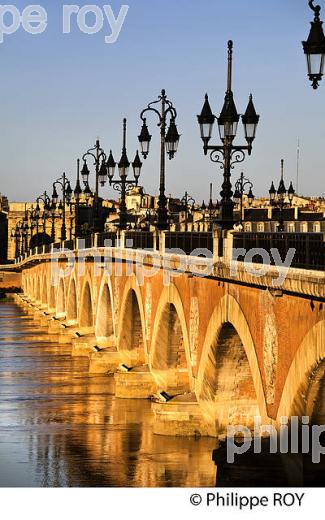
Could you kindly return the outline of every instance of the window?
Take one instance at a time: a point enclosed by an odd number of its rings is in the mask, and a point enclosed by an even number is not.
[[[302,224],[301,222],[301,232],[308,232],[308,226],[307,222],[303,222]]]
[[[257,225],[257,231],[260,232],[264,232],[264,223],[259,222]]]
[[[313,232],[316,233],[320,233],[321,231],[320,227],[320,223],[319,222],[315,222],[313,226]]]
[[[252,228],[251,223],[247,222],[244,227],[245,232],[251,232],[252,230]]]

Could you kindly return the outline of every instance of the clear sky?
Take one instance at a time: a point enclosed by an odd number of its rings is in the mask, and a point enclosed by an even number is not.
[[[234,61],[233,88],[238,111],[243,114],[251,91],[261,119],[252,155],[232,173],[236,179],[242,170],[253,182],[256,195],[266,194],[272,179],[278,180],[281,158],[285,159],[285,173],[287,181],[296,179],[296,153],[298,136],[301,144],[300,192],[306,194],[323,194],[325,190],[325,79],[318,90],[314,91],[308,82],[301,41],[307,37],[312,14],[306,0],[153,0],[96,1],[98,6],[110,4],[117,15],[123,2],[130,7],[117,42],[105,45],[104,37],[110,33],[107,20],[102,31],[95,35],[86,35],[79,31],[73,17],[71,34],[62,35],[62,5],[69,2],[38,0],[48,13],[48,27],[42,35],[32,36],[21,30],[5,38],[0,47],[1,78],[0,87],[0,140],[1,174],[0,191],[12,200],[32,200],[46,189],[51,193],[51,183],[65,171],[75,184],[76,161],[99,137],[106,151],[112,148],[116,160],[120,158],[122,117],[128,117],[128,159],[133,159],[138,144],[137,137],[140,127],[139,112],[165,88],[178,111],[178,127],[182,136],[177,157],[167,164],[167,193],[181,196],[186,189],[199,201],[208,198],[209,183],[213,181],[215,197],[220,192],[221,170],[203,154],[196,117],[202,107],[204,94],[208,91],[213,111],[218,115],[222,107],[226,83],[226,48],[228,39],[234,40]],[[145,162],[140,180],[148,192],[156,193],[158,189],[159,165],[159,134],[154,119],[150,121],[153,144],[149,159]],[[100,194],[108,198],[117,194],[107,185]],[[31,2],[16,0],[15,5],[21,10]],[[244,142],[241,125],[237,143]],[[325,19],[325,2],[321,0],[323,17]]]

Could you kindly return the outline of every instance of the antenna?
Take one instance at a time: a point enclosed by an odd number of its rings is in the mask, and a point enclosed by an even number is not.
[[[300,161],[300,140],[298,137],[297,150],[297,162],[296,179],[296,193],[298,196],[299,192],[299,185]]]

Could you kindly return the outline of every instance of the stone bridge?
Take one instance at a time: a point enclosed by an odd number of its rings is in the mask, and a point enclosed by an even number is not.
[[[248,271],[243,263],[227,261],[226,257],[213,261],[210,275],[203,276],[203,258],[188,258],[184,263],[181,257],[159,254],[154,259],[148,253],[116,248],[106,248],[99,251],[87,250],[69,254],[40,254],[27,258],[14,267],[20,270],[22,293],[17,295],[17,301],[63,343],[72,343],[72,355],[89,357],[89,373],[115,373],[116,397],[141,398],[157,396],[152,405],[155,416],[155,433],[178,435],[217,435],[225,432],[228,424],[239,424],[252,428],[254,416],[260,416],[263,424],[278,425],[282,416],[309,415],[316,424],[324,414],[322,394],[325,369],[325,276],[323,272],[290,269],[280,287],[274,283],[281,268],[271,266],[265,274],[257,276]]]

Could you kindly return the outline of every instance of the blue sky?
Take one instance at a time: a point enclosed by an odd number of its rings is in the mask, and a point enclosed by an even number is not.
[[[261,118],[252,156],[234,170],[233,174],[236,179],[242,170],[252,180],[257,196],[267,192],[272,179],[278,180],[281,158],[285,159],[285,179],[295,181],[297,138],[301,142],[300,192],[306,194],[321,194],[325,192],[324,174],[325,166],[325,80],[316,93],[309,85],[301,43],[307,36],[312,15],[306,0],[151,0],[97,1],[97,5],[110,4],[117,15],[123,2],[131,6],[116,44],[105,44],[104,37],[110,32],[107,21],[102,31],[95,35],[86,35],[80,32],[73,21],[71,35],[62,35],[62,5],[69,2],[38,0],[48,13],[48,28],[42,35],[32,36],[21,30],[7,37],[0,47],[1,80],[0,117],[1,191],[12,200],[32,200],[45,189],[51,191],[52,181],[66,171],[74,185],[76,160],[100,137],[105,150],[112,148],[116,159],[120,157],[122,117],[128,117],[128,150],[130,160],[134,157],[140,125],[139,112],[165,88],[178,111],[178,127],[182,136],[177,157],[167,164],[167,193],[182,195],[186,189],[199,201],[208,198],[209,183],[213,182],[215,198],[219,194],[221,183],[221,170],[203,154],[196,117],[202,108],[204,94],[208,91],[213,110],[217,115],[222,107],[226,83],[226,48],[228,39],[234,40],[234,61],[233,88],[238,111],[243,113],[251,91]],[[159,135],[154,119],[149,121],[153,142],[150,156],[144,165],[140,180],[148,192],[157,193],[159,172]],[[105,197],[117,196],[107,185],[100,193]],[[13,3],[21,10],[31,2],[17,1]],[[244,142],[241,126],[236,143]],[[80,7],[87,4],[76,1]]]

